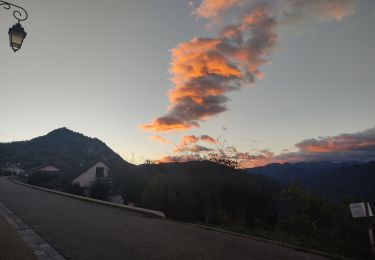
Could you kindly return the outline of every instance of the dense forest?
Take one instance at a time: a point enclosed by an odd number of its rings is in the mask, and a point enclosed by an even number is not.
[[[0,144],[0,164],[16,163],[26,169],[30,169],[36,166],[51,164],[61,168],[59,175],[49,175],[38,172],[32,172],[28,179],[29,183],[50,188],[57,188],[70,193],[81,195],[87,194],[94,198],[106,200],[110,195],[119,194],[123,197],[125,203],[133,203],[138,206],[163,211],[168,218],[180,221],[202,224],[291,243],[341,255],[363,258],[369,256],[368,236],[364,219],[352,219],[348,205],[360,198],[361,192],[355,193],[361,185],[353,173],[361,177],[361,182],[367,182],[367,187],[373,187],[374,163],[341,165],[344,167],[323,163],[308,167],[304,163],[305,171],[298,165],[268,166],[274,172],[281,167],[284,173],[274,176],[265,173],[267,165],[263,170],[259,169],[255,172],[235,169],[215,162],[203,161],[180,163],[133,165],[125,161],[99,140],[87,137],[63,128],[29,141],[6,144]],[[112,170],[110,181],[97,180],[87,193],[78,185],[72,185],[71,181],[98,160],[105,162]],[[313,187],[321,187],[329,191],[330,186],[335,187],[332,193],[318,193]],[[279,178],[284,174],[285,178]]]

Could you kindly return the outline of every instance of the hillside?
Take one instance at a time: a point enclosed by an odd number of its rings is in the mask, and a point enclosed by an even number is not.
[[[328,197],[336,200],[340,200],[344,197],[348,197],[355,200],[362,201],[375,201],[375,162],[368,162],[370,163],[352,165],[338,169],[331,173],[325,176],[320,176],[316,178],[312,178],[305,182],[304,186],[311,191],[322,194]]]
[[[250,175],[227,166],[208,161],[193,161],[189,162],[143,165],[137,166],[137,173],[124,173],[120,175],[115,175],[115,182],[119,185],[119,189],[125,193],[125,200],[132,201],[139,205],[149,208],[161,210],[170,218],[186,221],[218,224],[227,223],[235,223],[243,225],[254,225],[259,222],[263,225],[272,225],[275,221],[280,192],[283,186],[266,177],[255,175]]]
[[[245,171],[235,169],[209,161],[197,161],[161,164],[148,164],[136,166],[125,161],[101,141],[95,138],[91,138],[64,128],[61,128],[29,141],[0,144],[0,164],[17,163],[26,170],[37,166],[51,164],[61,169],[60,175],[39,183],[39,185],[54,188],[73,193],[71,181],[94,163],[100,160],[106,163],[112,170],[112,182],[104,183],[109,193],[121,195],[125,203],[131,202],[136,206],[163,211],[168,218],[187,222],[218,226],[229,230],[276,239],[281,234],[280,240],[331,252],[355,256],[366,256],[367,233],[360,231],[362,227],[357,223],[353,222],[349,212],[347,203],[341,204],[318,197],[297,186],[286,187],[288,183],[299,182],[309,190],[338,199],[344,193],[357,198],[364,195],[374,197],[374,174],[375,163],[358,165],[353,163],[335,164],[327,162],[291,164],[275,164]],[[43,173],[33,172],[28,179],[29,184],[33,176],[47,176]],[[91,187],[88,194],[92,197]]]
[[[284,184],[299,183],[303,184],[311,178],[315,178],[318,176],[323,176],[327,174],[331,173],[338,169],[355,164],[354,162],[334,163],[326,161],[320,162],[311,162],[289,163],[285,163],[281,164],[277,163],[267,165],[262,167],[257,167],[244,170],[249,173],[256,174],[269,177],[279,182]]]
[[[0,165],[4,165],[8,162],[12,164],[17,163],[23,168],[27,170],[36,167],[44,165],[53,165],[59,168],[65,178],[71,179],[81,173],[99,160],[104,162],[111,168],[123,168],[132,167],[132,165],[124,160],[117,154],[113,151],[103,142],[96,138],[91,138],[79,133],[74,132],[66,128],[59,128],[45,135],[26,141],[7,143],[0,143]]]
[[[344,197],[348,197],[357,200],[370,199],[375,198],[375,190],[372,188],[375,187],[375,163],[371,162],[367,163],[353,162],[334,163],[330,162],[304,162],[302,163],[296,163],[272,164],[262,167],[246,169],[246,172],[268,177],[280,183],[287,184],[292,184],[296,183],[301,185],[308,190],[335,200],[339,200]]]

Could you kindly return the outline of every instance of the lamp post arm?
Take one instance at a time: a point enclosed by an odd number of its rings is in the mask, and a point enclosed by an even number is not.
[[[0,6],[3,6],[4,9],[9,10],[16,9],[12,11],[14,12],[12,13],[15,19],[18,20],[18,23],[22,21],[24,21],[28,18],[28,14],[26,10],[23,8],[17,5],[4,1],[2,1],[0,0]]]

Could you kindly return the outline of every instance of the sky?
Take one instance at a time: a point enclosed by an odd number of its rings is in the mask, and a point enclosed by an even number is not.
[[[20,51],[15,53],[9,48],[7,31],[16,21],[8,10],[0,10],[0,60],[2,76],[0,80],[0,142],[26,140],[43,135],[57,128],[64,127],[101,140],[126,159],[141,162],[146,159],[172,158],[187,152],[208,152],[218,140],[225,140],[228,145],[236,147],[252,166],[274,162],[327,159],[336,161],[354,159],[367,160],[375,158],[375,27],[375,2],[371,0],[304,0],[226,0],[180,1],[172,0],[144,1],[135,0],[23,1],[14,2],[28,10],[29,19],[22,23],[28,34]],[[176,151],[176,145],[185,152]]]

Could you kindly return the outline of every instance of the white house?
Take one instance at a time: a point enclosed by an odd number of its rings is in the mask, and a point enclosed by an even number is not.
[[[95,181],[99,178],[104,178],[109,176],[110,171],[109,167],[105,164],[103,162],[99,161],[94,165],[75,179],[71,182],[73,183],[77,183],[82,187],[87,187],[89,186]]]

